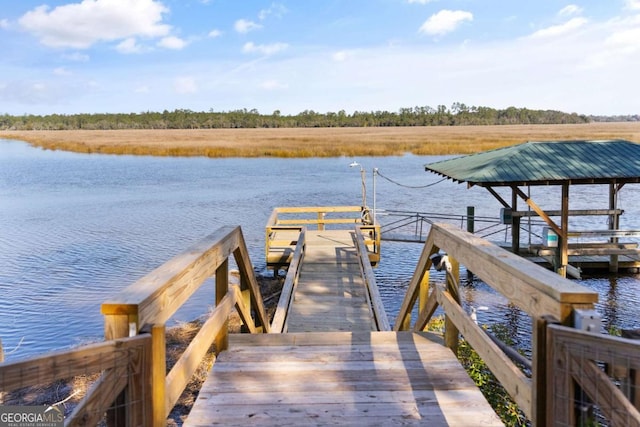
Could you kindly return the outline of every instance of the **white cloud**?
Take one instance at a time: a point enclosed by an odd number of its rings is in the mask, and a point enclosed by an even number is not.
[[[216,38],[222,36],[223,32],[217,29],[213,29],[208,33],[208,37],[212,38]]]
[[[136,87],[134,91],[136,93],[149,93],[150,91],[150,90],[149,86],[145,85],[141,85],[141,86]]]
[[[160,47],[167,48],[165,49],[179,50],[183,49],[188,43],[184,40],[174,36],[169,36],[161,39],[157,44]]]
[[[585,18],[577,17],[571,19],[563,24],[556,25],[545,28],[537,31],[533,33],[530,37],[535,38],[542,38],[555,37],[566,34],[583,26],[589,21]]]
[[[68,76],[72,74],[70,71],[63,67],[58,67],[53,70],[53,74],[59,76]]]
[[[640,0],[626,0],[625,4],[627,9],[634,10],[640,10]]]
[[[460,25],[466,21],[472,21],[473,17],[472,13],[465,11],[458,10],[454,11],[450,10],[442,10],[427,19],[420,28],[419,32],[431,35],[442,35],[456,30]]]
[[[137,41],[133,36],[124,40],[115,47],[117,51],[123,54],[133,54],[145,52],[145,48],[137,43]]]
[[[260,11],[258,17],[260,21],[264,20],[271,15],[276,16],[274,17],[280,18],[288,11],[284,5],[280,3],[272,3],[268,9],[264,9]]]
[[[0,29],[8,29],[10,25],[8,20],[6,19],[0,19]]]
[[[262,25],[249,20],[241,19],[240,19],[235,22],[234,27],[235,31],[242,34],[245,34],[251,31],[256,30],[262,28]]]
[[[280,82],[276,80],[268,80],[263,82],[260,86],[262,88],[269,91],[274,90],[288,89],[288,85]]]
[[[339,52],[335,52],[332,56],[332,59],[337,62],[342,62],[346,60],[348,58],[349,54],[347,51],[337,51]]]
[[[39,6],[23,15],[18,21],[22,28],[38,37],[43,45],[52,47],[85,49],[100,41],[110,41],[137,36],[142,37],[160,37],[168,34],[172,27],[162,23],[163,15],[169,11],[163,4],[155,0],[84,0],[79,3],[73,3],[56,7],[52,9],[47,5]]]
[[[174,89],[176,93],[181,94],[188,94],[197,93],[198,89],[195,79],[192,77],[177,77],[174,82]]]
[[[564,17],[576,15],[581,14],[583,10],[582,8],[574,4],[572,4],[565,7],[558,12],[558,16]]]
[[[277,43],[261,45],[257,45],[252,42],[247,42],[243,47],[243,53],[259,53],[265,55],[271,55],[282,51],[288,48],[288,44],[284,43]]]
[[[70,61],[77,62],[88,62],[90,58],[89,55],[84,54],[79,52],[73,52],[75,53],[66,54],[62,55],[63,58]]]
[[[421,4],[423,5],[431,2],[435,0],[407,0],[407,3],[412,4]]]

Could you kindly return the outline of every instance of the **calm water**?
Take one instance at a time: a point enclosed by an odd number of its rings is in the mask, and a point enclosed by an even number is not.
[[[100,303],[222,225],[241,225],[256,271],[266,274],[264,255],[264,226],[274,206],[359,205],[361,200],[360,172],[348,166],[352,158],[308,159],[237,159],[165,158],[93,155],[43,151],[20,142],[0,140],[0,336],[9,360],[101,339],[103,324]],[[498,217],[500,205],[484,190],[444,181],[428,188],[411,189],[377,178],[377,208],[464,215],[467,205],[476,206],[476,215]],[[638,329],[640,275],[623,275],[615,277],[586,278],[582,282],[601,293],[599,309],[605,318],[605,325]],[[381,264],[375,273],[392,323],[422,249],[421,245],[384,242]],[[463,287],[462,297],[467,306],[491,306],[491,310],[477,312],[480,323],[501,324],[518,341],[527,342],[529,320],[518,310],[511,307],[483,283],[474,280]],[[408,186],[422,186],[438,182],[440,177],[425,172],[423,165],[441,158],[408,155],[402,157],[358,158],[368,172],[368,196],[372,205],[371,169],[376,166],[383,175]],[[626,212],[622,220],[623,228],[640,228],[639,188],[629,185],[621,192],[620,205]],[[607,207],[607,188],[587,186],[572,191],[571,208]],[[198,302],[191,303],[176,315],[175,320],[188,320],[206,312],[213,288],[204,288]],[[548,188],[532,189],[532,196],[548,209],[558,209],[559,197]],[[607,228],[603,218],[598,218],[584,228]],[[504,238],[504,232],[491,238]]]

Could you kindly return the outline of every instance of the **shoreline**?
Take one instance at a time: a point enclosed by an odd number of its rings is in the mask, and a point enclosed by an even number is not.
[[[0,139],[20,140],[46,150],[57,150],[81,153],[221,158],[234,157],[275,157],[284,158],[390,156],[408,153],[416,155],[444,155],[469,154],[509,146],[528,141],[549,140],[591,140],[624,139],[640,143],[640,122],[607,122],[601,123],[546,125],[437,126],[427,127],[299,128],[144,130],[120,130],[0,131]]]

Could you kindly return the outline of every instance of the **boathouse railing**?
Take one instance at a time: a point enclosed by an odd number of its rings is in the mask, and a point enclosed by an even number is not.
[[[542,425],[546,417],[546,326],[550,319],[568,325],[573,308],[591,309],[598,298],[598,294],[542,268],[487,241],[447,224],[433,224],[394,326],[394,330],[424,330],[437,307],[443,307],[445,315],[445,342],[456,354],[459,333],[469,342],[527,417],[537,425]],[[533,321],[532,352],[532,378],[527,377],[498,346],[471,318],[460,305],[458,292],[459,264],[463,265],[490,286],[532,317]],[[444,267],[446,271],[446,286],[437,285],[430,289],[429,280],[429,270],[436,261],[436,267]],[[411,311],[418,302],[418,317],[411,327]],[[447,253],[448,262],[436,259],[441,250]]]
[[[269,332],[270,326],[242,233],[239,227],[223,227],[134,283],[110,300],[102,304],[102,312],[105,316],[105,342],[83,346],[76,349],[54,353],[16,362],[0,364],[0,391],[9,392],[25,387],[46,384],[78,376],[101,372],[100,377],[91,386],[86,395],[65,421],[65,426],[97,425],[107,412],[107,425],[127,425],[164,426],[168,415],[213,343],[217,354],[228,347],[228,331],[229,317],[235,307],[243,324],[243,330],[253,333]],[[216,296],[211,300],[215,307],[182,355],[167,374],[166,364],[165,323],[194,293],[206,280],[215,275]],[[229,259],[233,256],[240,273],[240,285],[229,285]]]

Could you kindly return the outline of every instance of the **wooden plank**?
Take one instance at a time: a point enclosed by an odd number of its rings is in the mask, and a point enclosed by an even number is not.
[[[585,210],[576,209],[568,211],[569,216],[593,216],[616,215],[620,215],[624,213],[624,210],[618,209],[587,209]],[[531,217],[538,216],[538,213],[534,211],[513,211],[512,214],[513,217]],[[558,217],[561,216],[561,210],[546,210],[545,213],[549,216],[554,216]]]
[[[151,338],[147,334],[129,338],[109,341],[83,346],[77,349],[55,352],[19,361],[3,363],[0,367],[0,390],[7,391],[34,385],[51,383],[57,380],[98,372],[111,367],[126,363],[129,350],[143,347]]]
[[[168,374],[165,383],[165,396],[167,408],[172,408],[196,370],[200,362],[222,329],[226,327],[228,317],[236,302],[234,292],[228,292],[216,307],[211,315],[203,325],[200,330]]]
[[[270,332],[275,333],[285,332],[286,321],[289,314],[293,293],[298,283],[301,263],[304,257],[305,244],[306,238],[306,228],[300,234],[293,257],[289,266],[278,304],[272,322]]]
[[[448,315],[458,327],[464,337],[487,365],[498,380],[528,418],[532,418],[532,389],[531,380],[525,376],[522,372],[478,326],[468,316],[448,292],[438,291],[438,301]]]
[[[238,240],[241,232],[239,227],[222,227],[213,233],[134,283],[118,294],[114,298],[103,303],[101,307],[102,314],[121,314],[130,307],[137,307],[138,323],[139,328],[145,324],[164,324],[177,310],[199,287],[204,280],[212,276],[216,270],[233,252],[238,246]]]
[[[609,377],[598,367],[590,360],[582,358],[582,354],[570,355],[569,368],[574,380],[578,383],[591,399],[600,409],[605,415],[612,425],[617,425],[631,427],[640,427],[640,413],[627,398],[621,390],[613,384]]]
[[[391,329],[385,309],[376,283],[375,276],[370,262],[367,248],[364,241],[364,237],[360,229],[356,227],[356,245],[360,258],[360,265],[362,269],[362,274],[370,299],[370,303],[375,317],[375,321],[377,326],[377,330],[382,331],[390,331]]]
[[[86,395],[74,409],[65,425],[72,426],[93,426],[98,425],[104,416],[106,411],[126,386],[128,382],[128,364],[123,364],[106,370],[96,382],[92,384]]]
[[[551,315],[562,321],[568,318],[570,311],[570,304],[584,304],[589,307],[598,300],[598,294],[587,288],[557,275],[499,247],[487,241],[447,224],[433,224],[429,235],[432,236],[434,245],[454,255],[459,262],[530,315],[535,316]]]
[[[364,333],[274,334],[258,336],[232,336],[230,349],[221,354],[184,425],[188,427],[216,423],[227,425],[253,424],[273,426],[292,425],[420,425],[425,423],[438,426],[503,425],[454,356],[433,334],[415,334],[404,332],[373,332]]]

